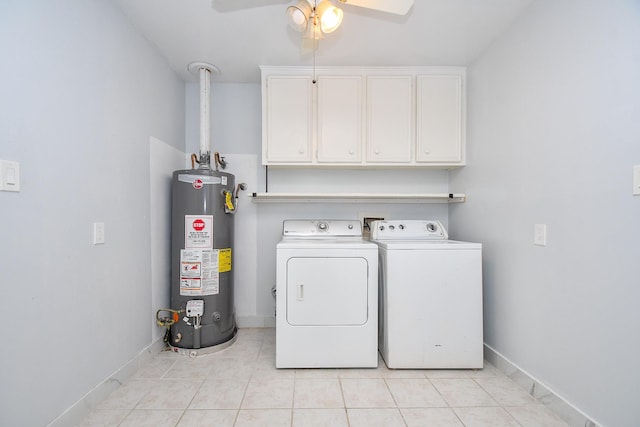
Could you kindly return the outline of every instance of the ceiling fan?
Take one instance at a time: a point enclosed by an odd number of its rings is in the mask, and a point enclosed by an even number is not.
[[[295,3],[286,9],[286,13],[290,27],[303,34],[303,46],[310,43],[312,49],[317,48],[317,41],[323,38],[323,35],[334,31],[342,24],[343,12],[336,4],[343,4],[399,15],[406,15],[414,4],[414,0],[295,0]],[[225,9],[230,10],[229,8],[240,9],[263,6],[270,4],[290,2],[292,0],[233,0],[233,6],[227,5]],[[214,5],[222,0],[214,0]]]
[[[400,15],[405,15],[414,3],[414,0],[333,0],[334,3],[341,3],[353,6],[365,8]],[[267,6],[279,3],[291,3],[295,0],[212,0],[212,4],[213,8],[221,12],[260,7]],[[329,0],[306,0],[313,6]]]
[[[295,4],[288,7],[286,13],[290,27],[303,34],[302,43],[302,52],[315,51],[318,47],[318,41],[323,38],[324,34],[332,33],[341,25],[343,18],[343,11],[329,0],[297,0]],[[401,15],[405,15],[413,5],[414,0],[339,0],[339,3]]]
[[[414,0],[339,0],[339,3],[347,4],[353,6],[361,7],[399,15],[405,15],[414,4]],[[321,0],[316,3],[320,4]]]

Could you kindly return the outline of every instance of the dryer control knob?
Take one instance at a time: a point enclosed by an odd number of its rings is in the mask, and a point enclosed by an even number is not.
[[[379,230],[381,230],[381,231],[385,229],[385,227],[383,226],[379,226]]]
[[[401,230],[404,230],[405,226],[402,224],[400,224],[399,227]]]
[[[320,222],[318,225],[318,229],[322,231],[326,231],[328,228],[328,224],[324,222]]]
[[[426,225],[427,231],[432,232],[433,232],[437,231],[438,226],[434,223],[429,223]]]

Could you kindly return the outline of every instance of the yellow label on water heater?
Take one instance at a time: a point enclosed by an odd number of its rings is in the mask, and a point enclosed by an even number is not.
[[[228,191],[225,191],[225,204],[228,209],[232,211],[235,209],[235,208],[232,201],[232,193]]]
[[[219,273],[231,271],[231,248],[227,248],[218,250],[219,254],[218,261],[218,269]]]

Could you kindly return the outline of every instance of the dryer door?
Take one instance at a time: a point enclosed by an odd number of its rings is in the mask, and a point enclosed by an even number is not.
[[[366,324],[368,317],[368,264],[366,258],[354,257],[293,257],[288,259],[287,266],[287,322],[292,325],[299,326],[360,325]]]

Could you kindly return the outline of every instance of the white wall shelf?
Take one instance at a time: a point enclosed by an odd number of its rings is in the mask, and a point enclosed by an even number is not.
[[[401,193],[288,193],[269,192],[265,193],[252,193],[248,195],[254,202],[289,203],[309,202],[314,203],[369,203],[373,202],[380,203],[459,203],[465,201],[467,195],[458,193],[453,194],[443,193],[430,194],[420,193],[409,193],[405,194]]]

